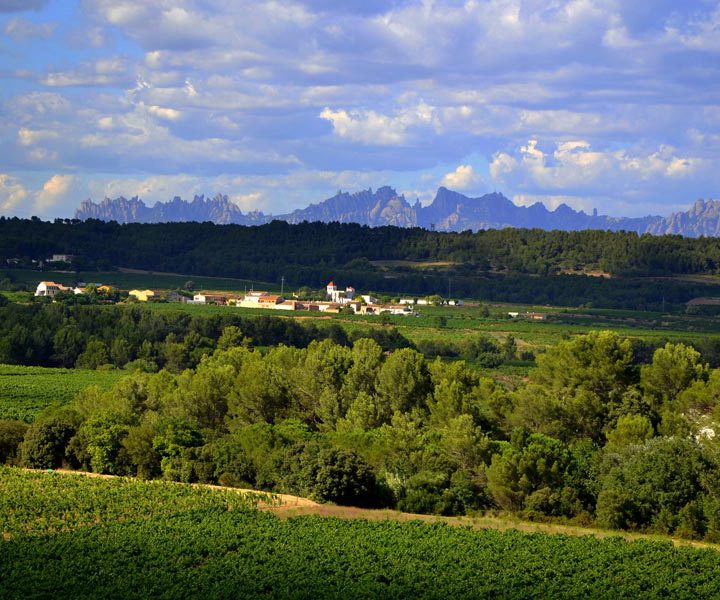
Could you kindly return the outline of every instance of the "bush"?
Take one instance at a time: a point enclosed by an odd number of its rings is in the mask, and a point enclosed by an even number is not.
[[[76,424],[72,418],[62,415],[58,416],[52,416],[34,423],[28,430],[21,445],[21,458],[24,465],[31,468],[56,468],[62,465],[66,457],[65,449],[76,432]]]
[[[16,420],[0,420],[0,463],[8,463],[12,464],[18,457],[19,448],[29,426],[25,422]]]
[[[320,452],[315,465],[314,482],[314,495],[322,500],[334,502],[345,505],[370,506],[377,506],[382,504],[380,489],[373,468],[353,451],[345,450],[328,449]]]

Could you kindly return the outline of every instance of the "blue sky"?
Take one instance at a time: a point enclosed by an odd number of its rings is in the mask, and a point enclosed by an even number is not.
[[[696,198],[717,198],[720,179],[720,2],[705,0],[589,0],[347,1],[95,0],[0,0],[0,215],[70,217],[81,199],[139,195],[150,203],[179,196],[226,194],[243,209],[279,214],[331,196],[339,189],[351,191],[390,184],[412,201],[430,202],[440,184],[473,196],[498,190],[522,205],[540,201],[552,208],[563,202],[577,208],[618,215],[665,214],[688,207]]]

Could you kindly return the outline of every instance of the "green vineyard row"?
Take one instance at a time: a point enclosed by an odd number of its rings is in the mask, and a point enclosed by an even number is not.
[[[0,468],[0,517],[5,541],[0,543],[0,577],[3,597],[95,597],[390,598],[531,598],[719,597],[720,593],[720,554],[715,551],[674,547],[670,544],[482,530],[412,522],[344,520],[305,516],[286,520],[254,509],[237,493],[205,490],[177,484],[95,479]]]

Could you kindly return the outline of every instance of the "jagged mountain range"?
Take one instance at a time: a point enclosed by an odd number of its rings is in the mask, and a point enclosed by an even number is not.
[[[650,216],[637,218],[613,217],[577,211],[563,204],[551,212],[540,202],[527,207],[516,205],[499,192],[472,198],[440,186],[432,203],[424,207],[418,202],[411,204],[391,187],[385,185],[374,192],[370,189],[354,193],[340,192],[328,199],[284,215],[267,215],[257,211],[243,213],[228,197],[219,194],[212,198],[196,195],[192,201],[185,201],[178,197],[148,207],[139,197],[108,199],[95,203],[90,200],[82,202],[74,217],[83,220],[91,218],[122,223],[144,222],[148,223],[182,221],[212,222],[222,224],[259,225],[276,219],[298,224],[304,221],[349,222],[372,226],[393,225],[403,227],[420,227],[442,231],[455,231],[520,227],[565,230],[597,229],[618,231],[623,230],[655,234],[679,234],[687,236],[720,236],[720,200],[698,200],[690,210],[672,214],[668,217]]]

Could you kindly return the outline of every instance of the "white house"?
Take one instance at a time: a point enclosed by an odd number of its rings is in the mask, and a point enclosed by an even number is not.
[[[223,295],[216,294],[212,294],[203,292],[194,295],[193,299],[193,303],[198,304],[216,304],[223,305],[227,303],[227,297]]]
[[[76,255],[66,254],[53,254],[51,258],[46,262],[64,262],[69,263],[73,261]]]
[[[60,284],[50,281],[41,281],[36,288],[35,297],[53,297],[60,292],[69,291],[71,288],[66,287]]]
[[[326,292],[328,297],[333,303],[346,304],[353,300],[355,296],[355,289],[352,287],[348,287],[344,290],[340,290],[332,280],[326,287]]]
[[[363,301],[367,304],[371,305],[378,304],[379,300],[376,298],[370,295],[362,295],[361,297]]]
[[[414,305],[415,303],[415,299],[413,298],[401,298],[398,302],[402,305]]]

